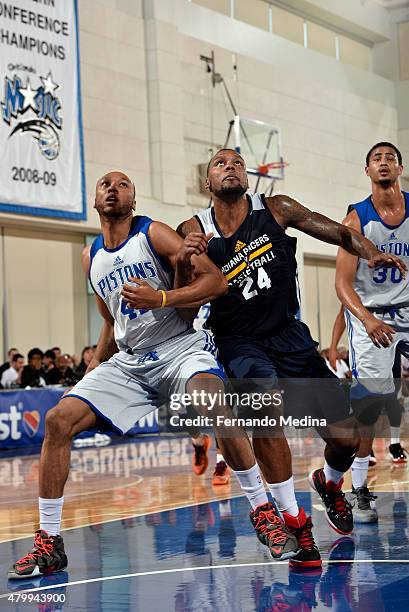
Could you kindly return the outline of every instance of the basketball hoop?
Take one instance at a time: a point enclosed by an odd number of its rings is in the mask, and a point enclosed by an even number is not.
[[[288,162],[282,161],[275,161],[277,162],[272,162],[267,164],[263,164],[258,166],[258,173],[261,175],[268,175],[270,170],[275,169],[284,170],[289,164]]]

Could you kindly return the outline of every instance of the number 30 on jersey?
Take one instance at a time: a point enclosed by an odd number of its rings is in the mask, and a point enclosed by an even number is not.
[[[396,284],[401,282],[403,277],[401,271],[397,268],[394,267],[392,268],[383,267],[375,271],[377,272],[373,275],[373,281],[378,284],[382,284],[387,280],[389,275],[392,283]]]
[[[269,289],[271,286],[271,281],[263,267],[258,268],[258,272],[257,281],[252,277],[248,276],[240,283],[240,287],[244,287],[242,292],[244,299],[248,300],[259,294],[257,288],[253,288],[255,283],[260,290],[264,288]]]

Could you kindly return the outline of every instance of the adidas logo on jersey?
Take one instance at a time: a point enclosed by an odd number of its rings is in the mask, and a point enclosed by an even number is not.
[[[118,256],[117,256],[114,261],[113,264],[114,266],[119,265],[124,263],[122,259]]]
[[[235,251],[236,253],[240,251],[240,250],[246,246],[247,245],[239,240],[236,243],[235,247]]]
[[[390,235],[389,240],[397,240],[397,238],[395,234],[395,232],[394,232]]]

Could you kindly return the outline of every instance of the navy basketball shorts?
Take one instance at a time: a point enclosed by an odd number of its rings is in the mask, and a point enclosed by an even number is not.
[[[328,424],[340,422],[348,418],[351,413],[348,391],[335,375],[328,369],[324,360],[317,351],[317,344],[312,338],[308,327],[301,321],[295,320],[276,335],[263,339],[236,337],[216,338],[219,358],[230,378],[235,379],[232,383],[236,390],[250,392],[278,389],[283,392],[284,415],[299,419],[308,416],[312,418],[325,419]]]

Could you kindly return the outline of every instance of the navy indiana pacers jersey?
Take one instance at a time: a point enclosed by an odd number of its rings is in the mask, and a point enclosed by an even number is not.
[[[194,215],[205,234],[214,233],[208,244],[208,256],[223,273],[229,284],[228,294],[212,301],[208,325],[217,338],[235,336],[261,338],[278,333],[293,320],[299,309],[298,297],[296,251],[296,239],[287,235],[284,230],[276,221],[268,208],[263,194],[247,195],[249,209],[246,218],[234,234],[230,238],[225,238],[217,225],[213,207]]]

